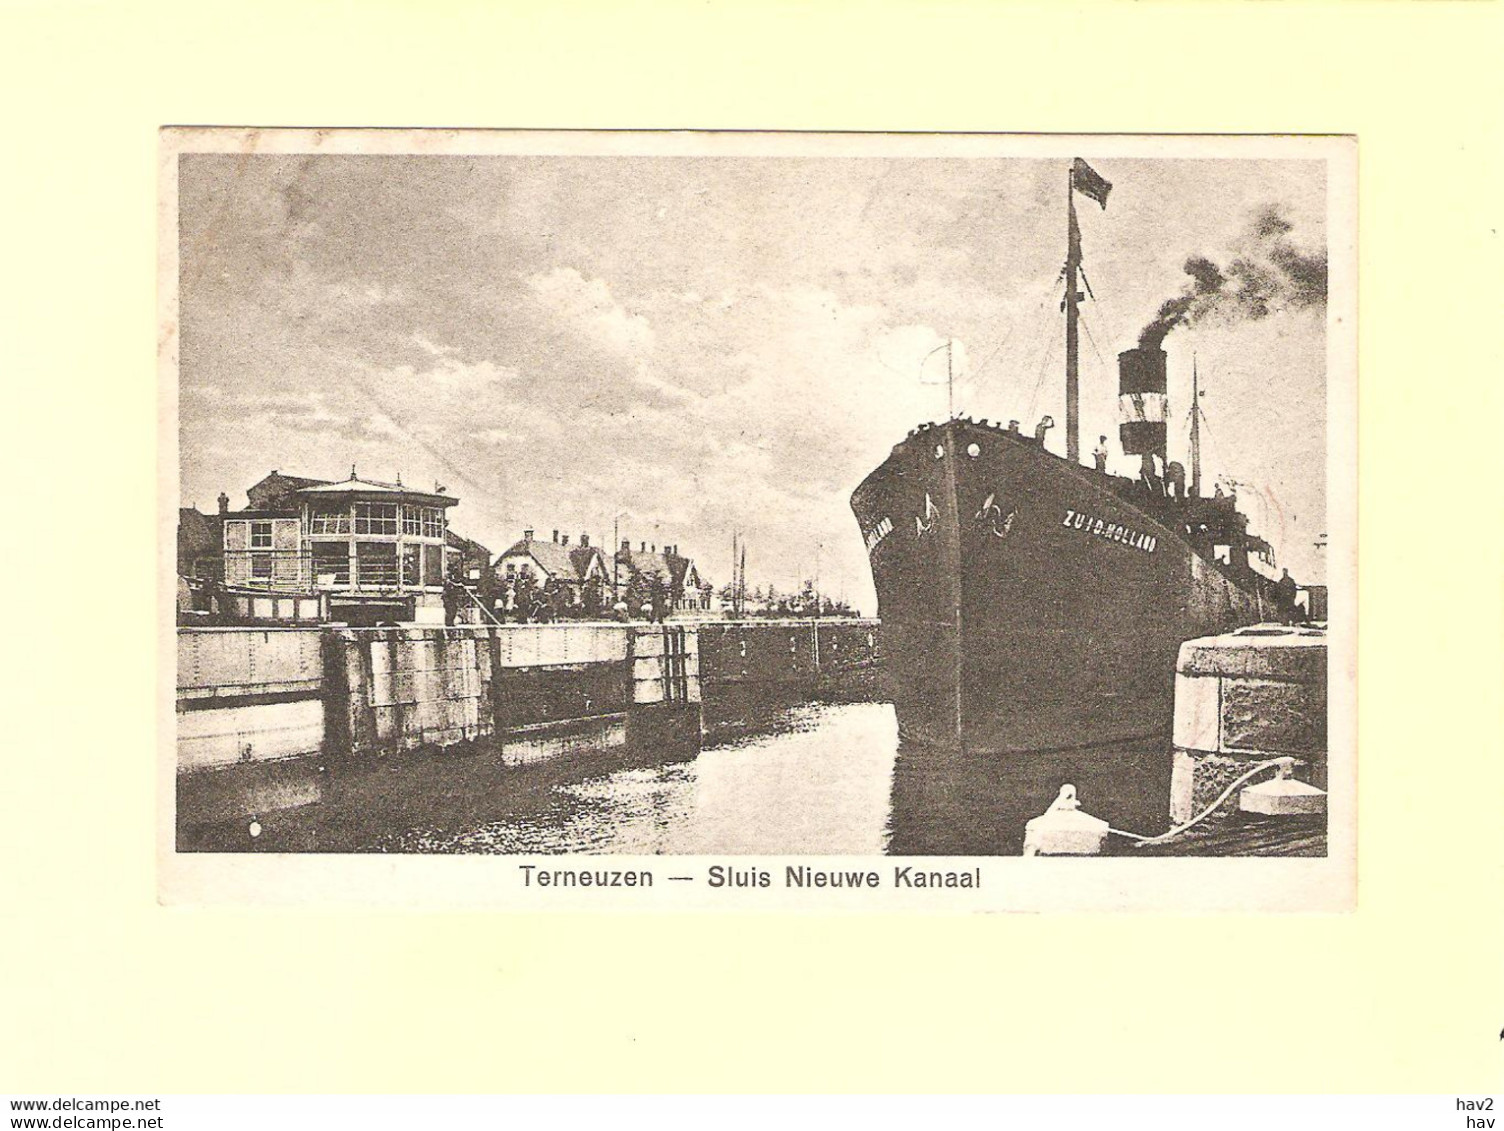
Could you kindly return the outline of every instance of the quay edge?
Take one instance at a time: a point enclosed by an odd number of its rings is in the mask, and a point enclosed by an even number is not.
[[[269,821],[269,815],[314,805],[324,798],[333,776],[375,766],[394,755],[473,754],[502,766],[586,758],[602,750],[694,753],[701,743],[706,708],[733,715],[748,701],[810,698],[848,683],[870,684],[880,652],[877,622],[850,617],[804,620],[642,623],[576,622],[536,625],[374,628],[185,628],[178,630],[177,731],[177,830],[180,851],[201,846],[194,829]]]

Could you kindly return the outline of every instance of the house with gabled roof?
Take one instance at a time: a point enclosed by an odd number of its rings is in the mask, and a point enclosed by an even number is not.
[[[570,535],[554,530],[550,541],[535,539],[533,528],[523,531],[523,538],[504,551],[495,561],[494,576],[499,586],[514,590],[524,577],[541,589],[552,589],[560,594],[566,606],[576,608],[591,604],[604,608],[611,581],[608,562],[600,549],[591,545],[589,535],[581,533],[578,544],[570,545]],[[587,595],[594,595],[588,602]]]
[[[247,489],[248,509],[255,511],[274,511],[294,504],[295,492],[303,488],[329,485],[331,480],[285,475],[275,469],[261,480]]]
[[[680,553],[678,545],[667,545],[660,554],[656,544],[640,543],[638,550],[633,551],[629,540],[623,540],[615,555],[616,569],[621,594],[632,592],[644,595],[661,591],[664,608],[655,612],[703,613],[710,610],[712,586],[702,578],[692,559]]]
[[[177,571],[179,576],[206,579],[222,576],[222,555],[220,519],[215,515],[206,515],[193,507],[179,507],[177,542]]]

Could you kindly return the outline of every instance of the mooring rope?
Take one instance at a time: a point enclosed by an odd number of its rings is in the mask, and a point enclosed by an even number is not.
[[[1203,820],[1217,810],[1242,784],[1262,771],[1293,761],[1287,756],[1264,761],[1250,769],[1231,784],[1206,808],[1199,814],[1183,824],[1157,836],[1146,836],[1109,827],[1108,832],[1137,841],[1135,847],[1162,843],[1186,831]]]

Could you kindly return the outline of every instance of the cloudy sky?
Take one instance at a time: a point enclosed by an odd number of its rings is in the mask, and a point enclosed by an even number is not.
[[[946,339],[956,340],[957,411],[978,417],[1058,420],[1050,446],[1064,450],[1063,333],[1057,278],[1064,255],[1066,161],[1009,158],[193,155],[180,160],[180,418],[182,502],[210,509],[222,489],[241,507],[245,489],[271,470],[315,477],[363,476],[428,487],[442,481],[457,498],[454,527],[500,552],[527,526],[608,540],[619,511],[623,538],[681,545],[718,587],[729,578],[732,531],[746,532],[750,582],[788,589],[820,567],[822,589],[874,609],[862,541],[846,500],[913,425],[945,416],[944,353],[922,360]],[[1106,212],[1078,197],[1088,280],[1098,301],[1085,304],[1082,356],[1083,452],[1107,431],[1116,452],[1116,358],[1165,300],[1181,292],[1191,254],[1226,264],[1247,251],[1251,219],[1275,205],[1301,250],[1324,250],[1325,177],[1320,161],[1105,159],[1082,152],[1114,186]],[[1190,355],[1196,351],[1205,387],[1204,473],[1245,482],[1252,522],[1301,580],[1321,576],[1314,540],[1324,529],[1324,311],[1276,305],[1256,322],[1214,318],[1170,333],[1171,457],[1185,460]]]

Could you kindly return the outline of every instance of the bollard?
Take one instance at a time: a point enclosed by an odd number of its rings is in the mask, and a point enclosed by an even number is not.
[[[1327,718],[1327,642],[1325,633],[1305,628],[1269,625],[1248,627],[1225,635],[1189,640],[1180,648],[1175,685],[1174,754],[1169,811],[1171,823],[1184,824],[1254,765],[1274,755],[1290,755],[1300,759],[1299,775],[1316,787],[1325,787]],[[1231,805],[1208,818],[1213,823],[1232,819]]]
[[[1023,856],[1050,855],[1099,855],[1105,844],[1109,827],[1107,822],[1080,811],[1074,785],[1067,784],[1062,786],[1056,799],[1043,814],[1026,823]]]
[[[1324,814],[1326,806],[1326,792],[1293,777],[1295,759],[1281,760],[1274,778],[1244,788],[1239,795],[1239,809],[1245,812],[1276,816]]]

